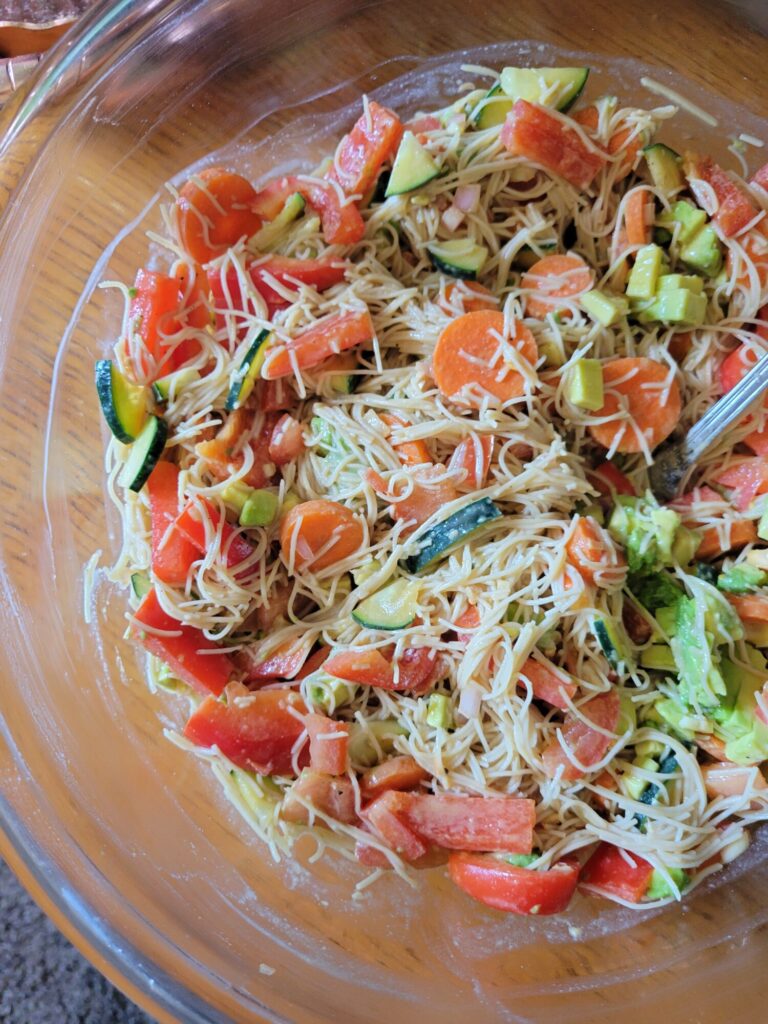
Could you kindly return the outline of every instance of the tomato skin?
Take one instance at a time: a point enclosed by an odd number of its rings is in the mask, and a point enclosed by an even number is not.
[[[378,686],[390,690],[394,683],[394,673],[391,662],[377,649],[362,651],[352,649],[347,651],[340,651],[330,656],[325,663],[325,671],[336,678],[352,683],[363,685]]]
[[[260,653],[262,644],[242,650],[236,655],[237,664],[245,674],[245,679],[251,683],[268,683],[278,679],[292,680],[297,677],[305,664],[311,645],[305,639],[299,638],[295,640],[290,640],[280,645],[265,657]]]
[[[206,524],[203,512],[215,532],[221,525],[221,540],[220,549],[225,558],[227,567],[233,568],[239,565],[253,554],[254,549],[250,541],[224,520],[217,508],[208,500],[197,497],[186,504],[176,521],[176,527],[180,534],[192,544],[200,554],[204,555],[208,549],[209,543],[206,533]],[[258,569],[250,566],[240,575],[250,575]]]
[[[768,163],[766,163],[755,172],[750,181],[750,184],[759,186],[768,192]]]
[[[423,694],[432,686],[439,670],[439,661],[434,650],[428,647],[412,647],[404,650],[398,662],[398,683],[391,688],[400,691],[407,691],[415,695]]]
[[[613,741],[611,737],[591,728],[573,715],[567,715],[562,730],[563,739],[578,761],[588,769],[604,757]],[[599,727],[614,732],[617,728],[620,710],[619,696],[614,689],[595,697],[580,706],[581,713]],[[545,772],[553,778],[559,766],[563,766],[562,778],[566,781],[573,781],[583,776],[584,772],[569,760],[556,737],[543,753]]]
[[[567,908],[575,891],[579,876],[579,864],[575,858],[566,858],[544,871],[514,866],[484,854],[451,853],[447,867],[452,881],[473,898],[496,909],[519,914],[543,916],[562,912]]]
[[[746,510],[757,495],[764,493],[768,490],[768,458],[760,456],[753,456],[748,458],[718,475],[716,482],[732,490],[731,500],[734,506],[741,511]]]
[[[621,470],[613,463],[609,461],[604,461],[595,468],[588,476],[600,493],[610,497],[614,492],[621,495],[636,496],[636,492],[631,482]]]
[[[154,588],[145,595],[135,614],[131,633],[149,652],[167,663],[177,677],[199,692],[219,696],[236,669],[234,664],[224,650],[216,654],[198,654],[198,650],[210,650],[218,646],[212,641],[207,639],[201,630],[183,624],[163,611]],[[142,624],[167,632],[177,632],[181,635],[165,636],[142,630]]]
[[[292,751],[305,729],[301,717],[306,710],[301,698],[289,689],[260,690],[249,695],[248,701],[240,705],[234,703],[226,704],[210,697],[202,702],[189,718],[184,729],[184,736],[196,745],[207,748],[215,746],[236,765],[244,770],[264,774],[294,775]],[[308,752],[305,746],[298,756],[299,766],[306,766],[308,759]]]
[[[179,514],[178,487],[179,469],[168,461],[159,461],[153,470],[147,482],[149,500],[152,537],[152,569],[156,577],[163,582],[173,586],[184,586],[193,563],[200,557],[198,548],[194,545],[176,529],[169,530]]]
[[[322,714],[310,713],[305,718],[305,724],[309,737],[310,762],[312,769],[318,772],[333,776],[344,775],[348,766],[348,754],[349,724],[336,721]]]
[[[140,269],[137,274],[134,287],[136,293],[131,301],[129,315],[132,324],[136,324],[136,332],[141,336],[150,358],[142,351],[134,368],[137,378],[151,381],[172,371],[178,365],[177,348],[171,353],[165,337],[174,335],[182,327],[179,318],[181,312],[182,296],[181,286],[177,279],[161,273]]]
[[[685,164],[685,170],[692,191],[701,205],[706,204],[706,196],[698,186],[697,179],[704,181],[713,189],[719,204],[718,209],[712,219],[726,237],[734,235],[748,224],[758,214],[758,209],[744,190],[736,184],[722,168],[709,157],[687,157]]]
[[[305,451],[304,435],[301,423],[288,414],[284,414],[277,422],[272,432],[269,444],[269,458],[278,466],[285,465],[296,460]]]
[[[368,101],[368,114],[363,114],[339,146],[333,166],[328,176],[339,183],[347,196],[356,195],[364,196],[375,184],[383,164],[394,155],[403,133],[403,126],[396,114],[372,100]]]
[[[368,309],[361,311],[353,311],[330,316],[318,321],[312,326],[291,338],[287,343],[272,345],[266,355],[262,370],[262,377],[268,381],[294,375],[296,366],[300,370],[313,368],[339,353],[369,342],[375,337],[375,330]]]
[[[311,768],[304,768],[296,782],[290,787],[281,811],[281,816],[284,820],[308,825],[310,821],[310,812],[301,801],[306,801],[319,811],[334,819],[349,824],[355,823],[357,819],[354,788],[351,781],[347,778],[324,774]]]
[[[190,180],[181,188],[176,204],[176,219],[178,236],[183,248],[197,263],[204,264],[222,254],[242,238],[252,236],[261,227],[262,219],[253,207],[257,192],[243,176],[219,167],[205,168],[194,177],[203,182],[203,188],[196,180]]]
[[[577,188],[587,189],[605,162],[604,157],[588,148],[573,129],[569,128],[551,114],[523,99],[518,99],[508,115],[501,132],[501,143],[514,155],[521,155],[562,177]]]
[[[618,847],[602,842],[583,867],[580,880],[581,884],[600,894],[618,897],[633,903],[640,903],[647,890],[654,870],[652,864],[632,853],[631,858],[635,863],[634,867],[625,860]]]
[[[360,240],[365,232],[365,224],[356,205],[352,203],[342,203],[337,187],[329,181],[286,175],[269,183],[259,192],[254,201],[254,208],[270,220],[274,219],[290,196],[299,192],[320,216],[324,239],[328,244],[352,244]]]

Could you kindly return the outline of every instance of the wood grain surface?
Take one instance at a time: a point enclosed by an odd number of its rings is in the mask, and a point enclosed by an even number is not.
[[[219,796],[201,766],[162,739],[161,723],[180,722],[184,708],[146,693],[136,655],[124,641],[123,596],[99,584],[97,633],[84,629],[81,612],[82,566],[95,549],[116,554],[115,516],[105,511],[100,424],[91,382],[93,360],[115,339],[120,305],[107,293],[92,291],[92,275],[105,249],[127,225],[138,221],[163,182],[243,132],[239,162],[262,173],[275,156],[271,136],[303,115],[332,111],[359,89],[327,94],[338,83],[361,77],[368,89],[387,81],[400,67],[380,63],[401,53],[421,57],[485,44],[530,39],[679,70],[695,84],[752,112],[723,122],[723,132],[765,127],[767,41],[743,12],[722,3],[649,0],[641,4],[429,0],[335,7],[344,16],[329,28],[321,25],[328,3],[296,3],[289,16],[275,3],[207,5],[213,20],[163,27],[89,90],[57,94],[0,161],[0,481],[2,564],[0,619],[0,779],[0,794],[24,828],[23,842],[37,844],[49,858],[45,871],[19,867],[26,884],[60,921],[87,902],[89,924],[65,929],[109,976],[160,1018],[173,1017],[163,996],[148,989],[147,971],[162,989],[175,980],[211,1009],[208,1020],[266,1021],[260,1002],[285,1021],[312,1022],[343,1020],[463,1023],[470,1011],[484,1021],[647,1022],[655,1012],[707,1024],[730,1020],[734,999],[756,1007],[761,985],[757,966],[768,949],[768,872],[765,868],[662,915],[624,923],[605,938],[590,904],[570,922],[584,931],[576,942],[567,925],[509,922],[451,894],[440,872],[429,872],[418,895],[389,878],[364,902],[347,901],[356,870],[327,861],[309,873],[270,864]],[[139,229],[127,233],[98,273],[130,277],[146,255],[147,242]],[[102,943],[108,925],[118,928],[120,949]],[[21,96],[2,116],[7,125],[24,102]],[[331,977],[334,955],[350,966]],[[274,974],[259,973],[260,963],[277,967]],[[145,968],[129,950],[141,948]],[[747,937],[744,921],[758,925]]]

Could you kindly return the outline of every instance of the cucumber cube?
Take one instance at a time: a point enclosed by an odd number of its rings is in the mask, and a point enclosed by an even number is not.
[[[607,327],[611,326],[628,313],[629,306],[625,296],[609,296],[596,289],[588,292],[581,296],[579,301],[582,307],[594,320]]]
[[[703,294],[703,279],[697,275],[669,274],[665,274],[660,277],[657,292],[659,295],[660,293],[680,288],[688,290],[697,295]]]
[[[719,240],[712,226],[708,224],[702,228],[681,247],[679,255],[681,260],[692,269],[713,278],[719,273],[722,266],[722,253]]]
[[[662,265],[663,250],[657,245],[651,244],[640,249],[635,258],[635,262],[630,274],[625,294],[630,298],[639,299],[650,299],[654,296]]]
[[[449,697],[443,694],[432,694],[428,700],[426,720],[428,725],[436,728],[449,729],[453,724],[453,718],[451,705]]]
[[[675,221],[680,225],[678,233],[678,242],[683,243],[693,238],[706,223],[707,217],[706,212],[684,200],[680,200],[672,207],[672,214]]]
[[[577,407],[593,412],[602,408],[604,403],[603,370],[600,361],[596,359],[581,359],[574,366],[571,372],[567,390],[569,401]]]
[[[222,492],[221,496],[225,503],[236,511],[239,516],[242,512],[244,506],[255,490],[241,481],[236,481],[227,485]]]
[[[640,651],[640,663],[642,667],[653,670],[667,672],[676,673],[677,669],[675,661],[670,647],[665,644],[654,644]]]
[[[671,288],[660,293],[653,302],[642,310],[638,317],[642,322],[653,321],[660,321],[671,324],[685,324],[691,326],[699,326],[704,322],[707,302],[706,295],[697,295],[685,288]]]

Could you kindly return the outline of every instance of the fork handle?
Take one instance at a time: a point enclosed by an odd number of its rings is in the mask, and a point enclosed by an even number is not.
[[[752,404],[768,386],[768,358],[763,355],[734,388],[715,403],[700,420],[690,429],[685,442],[686,457],[691,462],[695,461],[722,436],[729,427],[742,418]]]

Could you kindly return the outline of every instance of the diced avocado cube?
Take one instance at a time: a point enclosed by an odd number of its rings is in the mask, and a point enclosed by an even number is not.
[[[540,854],[534,853],[529,854],[507,854],[504,859],[512,866],[524,868],[528,868],[540,858]]]
[[[658,760],[659,756],[663,754],[666,748],[665,744],[656,740],[645,740],[635,744],[635,751],[638,758],[654,758]],[[660,762],[659,771],[663,770]]]
[[[601,409],[604,403],[604,396],[602,364],[598,359],[580,359],[573,367],[568,381],[567,394],[571,403],[579,408],[594,411]]]
[[[659,321],[671,324],[684,324],[690,326],[700,326],[704,321],[707,304],[706,295],[698,295],[685,288],[671,288],[659,293],[653,301],[639,312],[638,318],[640,322]]]
[[[680,522],[680,517],[674,510],[660,507],[649,491],[644,497],[618,496],[608,526],[611,536],[626,547],[630,572],[654,571],[671,564],[673,560],[672,547]]]
[[[637,252],[634,265],[630,273],[626,291],[627,297],[635,299],[651,299],[655,293],[662,266],[663,251],[658,245],[650,244],[642,248]]]
[[[655,617],[662,631],[668,636],[672,636],[675,634],[676,612],[676,605],[667,607],[659,607],[655,613]]]
[[[376,559],[369,559],[351,571],[354,581],[357,586],[361,585],[382,569],[382,563]]]
[[[691,239],[705,225],[707,218],[705,211],[684,200],[679,200],[672,208],[673,219],[680,225],[678,233],[678,242],[684,243]]]
[[[582,307],[594,320],[607,327],[611,326],[628,313],[629,306],[625,296],[610,296],[596,289],[594,289],[580,296],[579,300]]]
[[[426,719],[428,725],[437,728],[447,729],[452,727],[453,723],[453,717],[450,699],[446,694],[432,694],[428,700]]]
[[[227,485],[223,490],[221,494],[223,501],[240,515],[246,502],[253,493],[253,488],[245,484],[241,481],[236,481]]]
[[[686,712],[682,705],[676,700],[671,698],[664,698],[655,702],[655,709],[662,721],[667,725],[678,735],[683,739],[690,741],[694,738],[694,733],[683,725],[683,720],[686,716]]]
[[[675,191],[684,186],[685,180],[681,165],[681,156],[663,143],[655,143],[645,147],[643,151],[653,184],[658,188],[667,193]]]
[[[308,683],[308,694],[313,706],[328,714],[332,713],[335,709],[348,704],[353,701],[357,692],[357,687],[324,673],[319,673],[316,681]]]
[[[679,254],[681,261],[694,270],[711,277],[717,276],[722,266],[722,252],[720,243],[714,228],[710,225],[705,225],[681,247]]]
[[[671,898],[677,895],[661,872],[655,869],[645,895],[646,901],[652,901]],[[680,893],[684,890],[690,880],[688,875],[682,868],[669,868],[668,873]]]
[[[265,490],[253,490],[252,494],[247,499],[240,514],[239,521],[242,526],[248,527],[267,526],[271,524],[277,515],[279,504],[278,496],[273,492]]]
[[[757,533],[759,538],[768,542],[768,508],[761,516],[757,526]]]
[[[675,561],[684,566],[689,564],[694,557],[701,543],[702,539],[701,535],[696,531],[680,525],[677,530],[672,548],[672,554]]]
[[[649,647],[643,649],[640,653],[640,663],[642,667],[653,670],[673,673],[677,673],[677,666],[670,647],[665,644],[654,644]]]
[[[753,592],[758,588],[768,583],[768,573],[752,565],[745,564],[732,567],[719,575],[717,581],[717,588],[722,591],[741,595]]]
[[[697,295],[701,295],[703,291],[704,280],[698,275],[686,275],[674,273],[676,274],[665,274],[660,277],[657,292],[659,294],[666,291],[681,288],[686,289]]]

